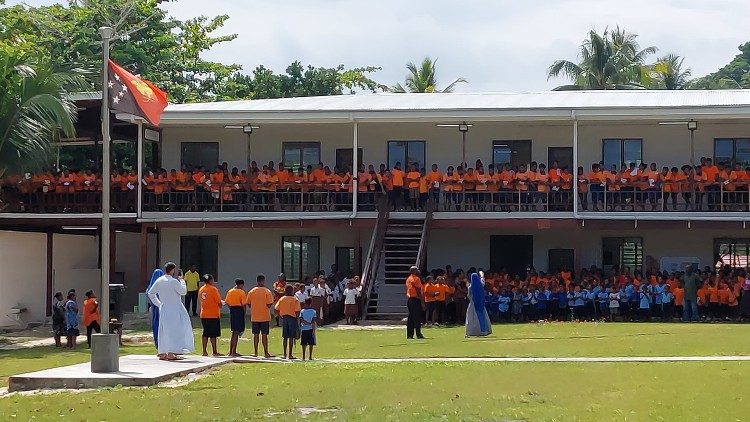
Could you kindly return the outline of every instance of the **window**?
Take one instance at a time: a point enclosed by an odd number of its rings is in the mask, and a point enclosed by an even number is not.
[[[719,268],[723,266],[728,266],[732,268],[747,268],[750,261],[750,239],[715,239],[714,244],[715,268]]]
[[[320,142],[284,142],[282,146],[282,162],[286,168],[293,168],[306,167],[310,165],[314,167],[321,161],[320,146]]]
[[[284,236],[282,239],[282,271],[288,280],[293,281],[298,281],[303,280],[305,276],[312,275],[320,269],[320,258],[319,237],[297,236]]]
[[[202,167],[211,170],[215,169],[219,163],[219,142],[181,142],[181,164],[193,168]]]
[[[630,238],[606,237],[602,239],[602,250],[603,254],[602,261],[602,266],[605,271],[610,271],[615,265],[621,269],[629,268],[631,273],[637,270],[641,272],[643,264],[643,247],[641,238]]]
[[[573,172],[573,151],[572,147],[548,147],[548,160],[547,164],[548,168],[551,167],[552,163],[557,162],[560,169],[567,168]]]
[[[406,169],[409,165],[414,164],[419,168],[425,167],[425,141],[388,141],[388,168],[391,169],[394,167],[396,162],[401,162],[401,169]]]
[[[723,138],[714,140],[714,163],[732,164],[730,165],[739,164],[744,168],[746,166],[750,166],[750,138]]]
[[[503,165],[508,164],[514,168],[522,164],[527,165],[532,161],[531,156],[531,140],[511,140],[509,141],[497,140],[493,142],[492,158],[495,168],[501,168]]]
[[[603,139],[602,150],[602,159],[605,169],[609,169],[612,165],[616,165],[618,169],[623,163],[629,166],[631,162],[640,165],[642,161],[642,139]]]
[[[218,236],[181,236],[180,241],[180,266],[185,272],[191,265],[196,265],[198,272],[202,275],[207,273],[213,275],[218,279]]]
[[[336,266],[339,272],[343,274],[348,274],[349,272],[353,272],[357,269],[361,267],[356,265],[355,256],[355,249],[352,247],[336,247],[335,250]],[[360,249],[360,259],[361,257],[361,247]]]

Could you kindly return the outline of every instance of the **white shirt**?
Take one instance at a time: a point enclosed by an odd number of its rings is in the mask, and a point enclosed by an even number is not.
[[[609,296],[610,303],[609,307],[612,308],[619,308],[620,305],[619,300],[620,296],[619,292],[615,292],[617,293],[610,293]]]
[[[348,288],[344,290],[344,304],[347,305],[356,304],[356,299],[360,294],[360,289],[362,288],[356,288],[352,289]]]
[[[297,291],[295,294],[295,296],[300,303],[303,304],[304,304],[308,297],[308,294],[304,292]]]
[[[327,287],[329,286],[320,287],[316,286],[310,288],[309,295],[313,297],[323,297],[327,296],[330,292],[330,288]]]

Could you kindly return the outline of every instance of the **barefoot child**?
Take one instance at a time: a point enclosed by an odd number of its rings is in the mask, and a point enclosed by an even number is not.
[[[230,326],[232,334],[230,342],[230,347],[229,356],[236,357],[241,356],[237,351],[238,341],[245,329],[245,307],[246,303],[245,299],[246,295],[244,289],[244,280],[240,279],[235,279],[235,286],[226,293],[225,302],[230,311]]]
[[[281,318],[284,358],[292,360],[296,359],[293,355],[294,344],[298,334],[299,321],[298,316],[301,308],[299,302],[294,295],[294,287],[288,284],[285,288],[284,296],[279,299],[275,306],[277,313]]]
[[[316,320],[317,314],[312,305],[312,301],[309,297],[305,302],[304,307],[300,313],[301,346],[302,348],[302,360],[305,360],[306,356],[306,350],[309,346],[309,354],[307,355],[309,360],[313,360],[313,349],[316,344],[316,333],[317,325]]]
[[[200,302],[200,317],[203,328],[202,340],[203,356],[208,356],[207,349],[207,345],[210,340],[214,357],[222,356],[217,349],[217,338],[220,337],[220,310],[223,304],[219,291],[214,285],[214,280],[213,276],[209,274],[205,274],[203,278],[204,284],[199,290],[198,294]]]

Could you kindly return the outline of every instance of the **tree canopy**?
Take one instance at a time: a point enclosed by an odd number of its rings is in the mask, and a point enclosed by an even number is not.
[[[418,66],[412,62],[408,62],[406,66],[409,72],[405,80],[404,87],[399,82],[387,90],[397,93],[424,93],[447,92],[452,92],[457,84],[467,82],[464,78],[458,77],[442,89],[437,88],[436,67],[437,59],[433,60],[426,56]]]
[[[715,72],[695,80],[690,85],[690,89],[729,89],[750,88],[750,41],[739,46],[740,53],[726,65]]]

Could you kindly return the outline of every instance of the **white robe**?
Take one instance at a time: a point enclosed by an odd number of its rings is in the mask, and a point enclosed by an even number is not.
[[[176,279],[169,275],[164,275],[156,280],[147,293],[153,304],[159,308],[158,347],[158,353],[174,353],[179,354],[190,353],[194,352],[194,338],[190,318],[183,304],[182,296],[187,293],[186,281]]]

